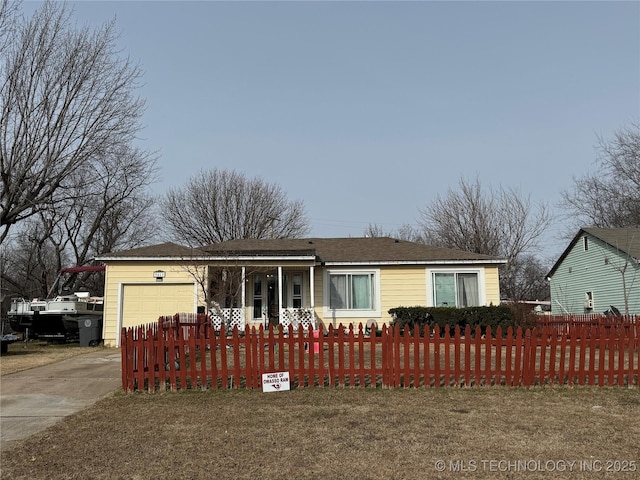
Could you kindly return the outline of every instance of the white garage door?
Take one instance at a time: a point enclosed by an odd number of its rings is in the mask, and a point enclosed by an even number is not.
[[[145,324],[156,323],[160,316],[173,315],[180,312],[195,312],[195,289],[194,284],[173,284],[155,283],[153,284],[138,284],[124,285],[122,304],[122,327],[130,327]]]

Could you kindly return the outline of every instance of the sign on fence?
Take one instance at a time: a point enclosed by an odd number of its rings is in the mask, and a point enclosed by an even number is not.
[[[262,378],[263,392],[290,391],[290,382],[289,371],[284,372],[278,372],[268,373],[262,374]]]

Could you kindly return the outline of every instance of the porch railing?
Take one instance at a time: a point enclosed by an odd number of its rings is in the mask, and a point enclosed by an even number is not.
[[[209,316],[215,331],[219,331],[223,325],[227,332],[231,332],[235,326],[241,331],[244,331],[246,325],[244,308],[218,308],[209,310]],[[279,322],[285,330],[291,325],[295,329],[301,326],[306,330],[310,327],[315,328],[316,324],[314,311],[310,308],[282,308],[282,317]]]
[[[219,331],[223,325],[226,331],[232,331],[234,326],[241,330],[245,330],[245,313],[243,308],[222,308],[220,309],[210,309],[209,313],[211,320],[211,322],[215,330]]]
[[[308,330],[310,326],[315,329],[315,318],[314,311],[310,308],[282,308],[282,316],[280,323],[285,330],[291,325],[296,331],[301,324],[305,330]]]

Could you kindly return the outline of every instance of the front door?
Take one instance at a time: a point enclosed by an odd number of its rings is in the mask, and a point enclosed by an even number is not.
[[[269,324],[277,325],[279,322],[279,315],[278,292],[278,280],[276,276],[270,275],[267,278],[267,304],[268,320]]]
[[[263,319],[270,324],[277,325],[281,322],[279,317],[280,311],[278,283],[278,276],[274,274],[255,274],[253,282],[253,316],[254,320]],[[291,273],[283,274],[282,279],[282,307],[298,309],[303,307],[303,274],[299,272]]]
[[[279,322],[278,284],[277,275],[255,274],[253,278],[253,320],[261,319],[271,324],[277,325]]]

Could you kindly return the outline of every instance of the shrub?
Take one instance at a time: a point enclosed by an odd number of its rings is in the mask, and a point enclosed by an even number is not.
[[[449,327],[452,336],[457,325],[463,332],[468,324],[474,334],[477,326],[479,326],[484,336],[487,327],[491,327],[493,335],[499,325],[505,333],[509,325],[515,329],[518,325],[513,310],[508,306],[502,305],[498,306],[484,306],[459,308],[447,307],[424,307],[420,306],[406,307],[396,307],[388,311],[392,318],[391,326],[399,326],[402,330],[406,325],[412,333],[414,328],[417,324],[422,335],[426,325],[432,330],[437,324],[440,328],[440,332],[444,335],[445,327]]]

